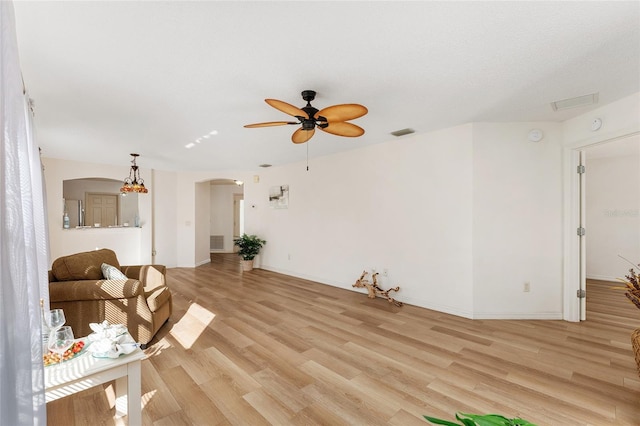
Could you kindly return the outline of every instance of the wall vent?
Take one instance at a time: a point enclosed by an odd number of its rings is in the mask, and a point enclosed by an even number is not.
[[[224,235],[214,235],[210,236],[210,250],[223,250],[224,248]]]
[[[553,111],[557,111],[569,109],[598,103],[599,97],[599,93],[590,94],[551,102],[551,104]]]
[[[404,129],[403,129],[391,132],[390,134],[395,136],[398,137],[403,136],[409,134],[415,133],[415,130],[410,128],[406,128]]]

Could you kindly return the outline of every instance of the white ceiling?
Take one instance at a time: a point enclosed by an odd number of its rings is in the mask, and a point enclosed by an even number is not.
[[[367,130],[361,138],[343,138],[318,131],[308,145],[310,158],[396,139],[388,133],[410,127],[421,133],[473,121],[562,121],[640,90],[640,2],[310,2],[234,1],[40,2],[14,2],[22,71],[29,94],[35,101],[37,137],[44,156],[110,164],[128,164],[132,152],[140,153],[140,169],[185,170],[254,170],[261,162],[275,165],[305,160],[308,146],[290,143],[295,126],[246,129],[243,124],[290,119],[265,103],[264,98],[274,98],[302,107],[301,90],[310,89],[319,92],[313,105],[319,109],[339,103],[361,103],[369,108],[369,114],[353,122]],[[549,102],[598,92],[599,104],[554,113]],[[200,137],[202,142],[189,149],[184,146]],[[204,139],[214,129],[219,134]]]

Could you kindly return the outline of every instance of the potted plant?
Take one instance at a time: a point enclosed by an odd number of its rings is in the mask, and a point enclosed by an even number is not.
[[[238,238],[234,239],[234,245],[239,247],[238,255],[242,257],[242,261],[243,271],[251,271],[253,268],[253,259],[259,254],[260,250],[266,243],[266,241],[261,239],[255,235],[249,235],[245,233]]]
[[[613,287],[617,289],[625,290],[625,295],[634,305],[640,309],[640,273],[636,272],[634,268],[640,266],[640,264],[636,265],[621,256],[620,257],[635,267],[630,269],[629,270],[629,274],[625,275],[625,279],[618,279],[626,285],[623,287]],[[640,328],[636,328],[632,333],[631,340],[639,376],[640,376]]]
[[[509,419],[501,415],[491,414],[482,415],[472,414],[467,414],[459,412],[456,415],[456,419],[462,423],[457,423],[441,419],[428,416],[424,416],[425,419],[434,424],[450,426],[535,426],[534,424],[520,418]]]

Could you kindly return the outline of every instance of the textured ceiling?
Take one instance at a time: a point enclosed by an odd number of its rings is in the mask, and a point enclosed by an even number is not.
[[[319,108],[342,103],[361,103],[369,108],[369,114],[353,122],[367,130],[361,138],[343,138],[318,131],[308,145],[308,155],[313,157],[396,139],[389,132],[409,127],[421,133],[473,121],[562,121],[640,90],[640,2],[269,2],[187,2],[183,1],[75,2],[14,2],[23,77],[36,109],[36,133],[44,156],[112,164],[127,164],[131,152],[140,153],[139,166],[167,170],[252,170],[262,163],[281,164],[305,160],[307,147],[290,143],[295,126],[246,129],[244,123],[286,120],[290,117],[265,104],[265,97],[303,106],[300,91],[310,89],[319,92],[313,105]],[[549,102],[599,92],[599,104],[554,113]],[[184,147],[200,137],[191,150]]]

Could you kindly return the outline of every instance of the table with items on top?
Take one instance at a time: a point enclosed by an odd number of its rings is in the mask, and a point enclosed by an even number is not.
[[[128,354],[121,355],[117,358],[99,358],[86,351],[67,361],[45,367],[45,395],[47,403],[72,394],[115,380],[116,416],[128,416],[128,425],[141,425],[141,362],[145,357],[145,353],[137,346],[134,351]],[[77,340],[88,340],[85,338]]]

